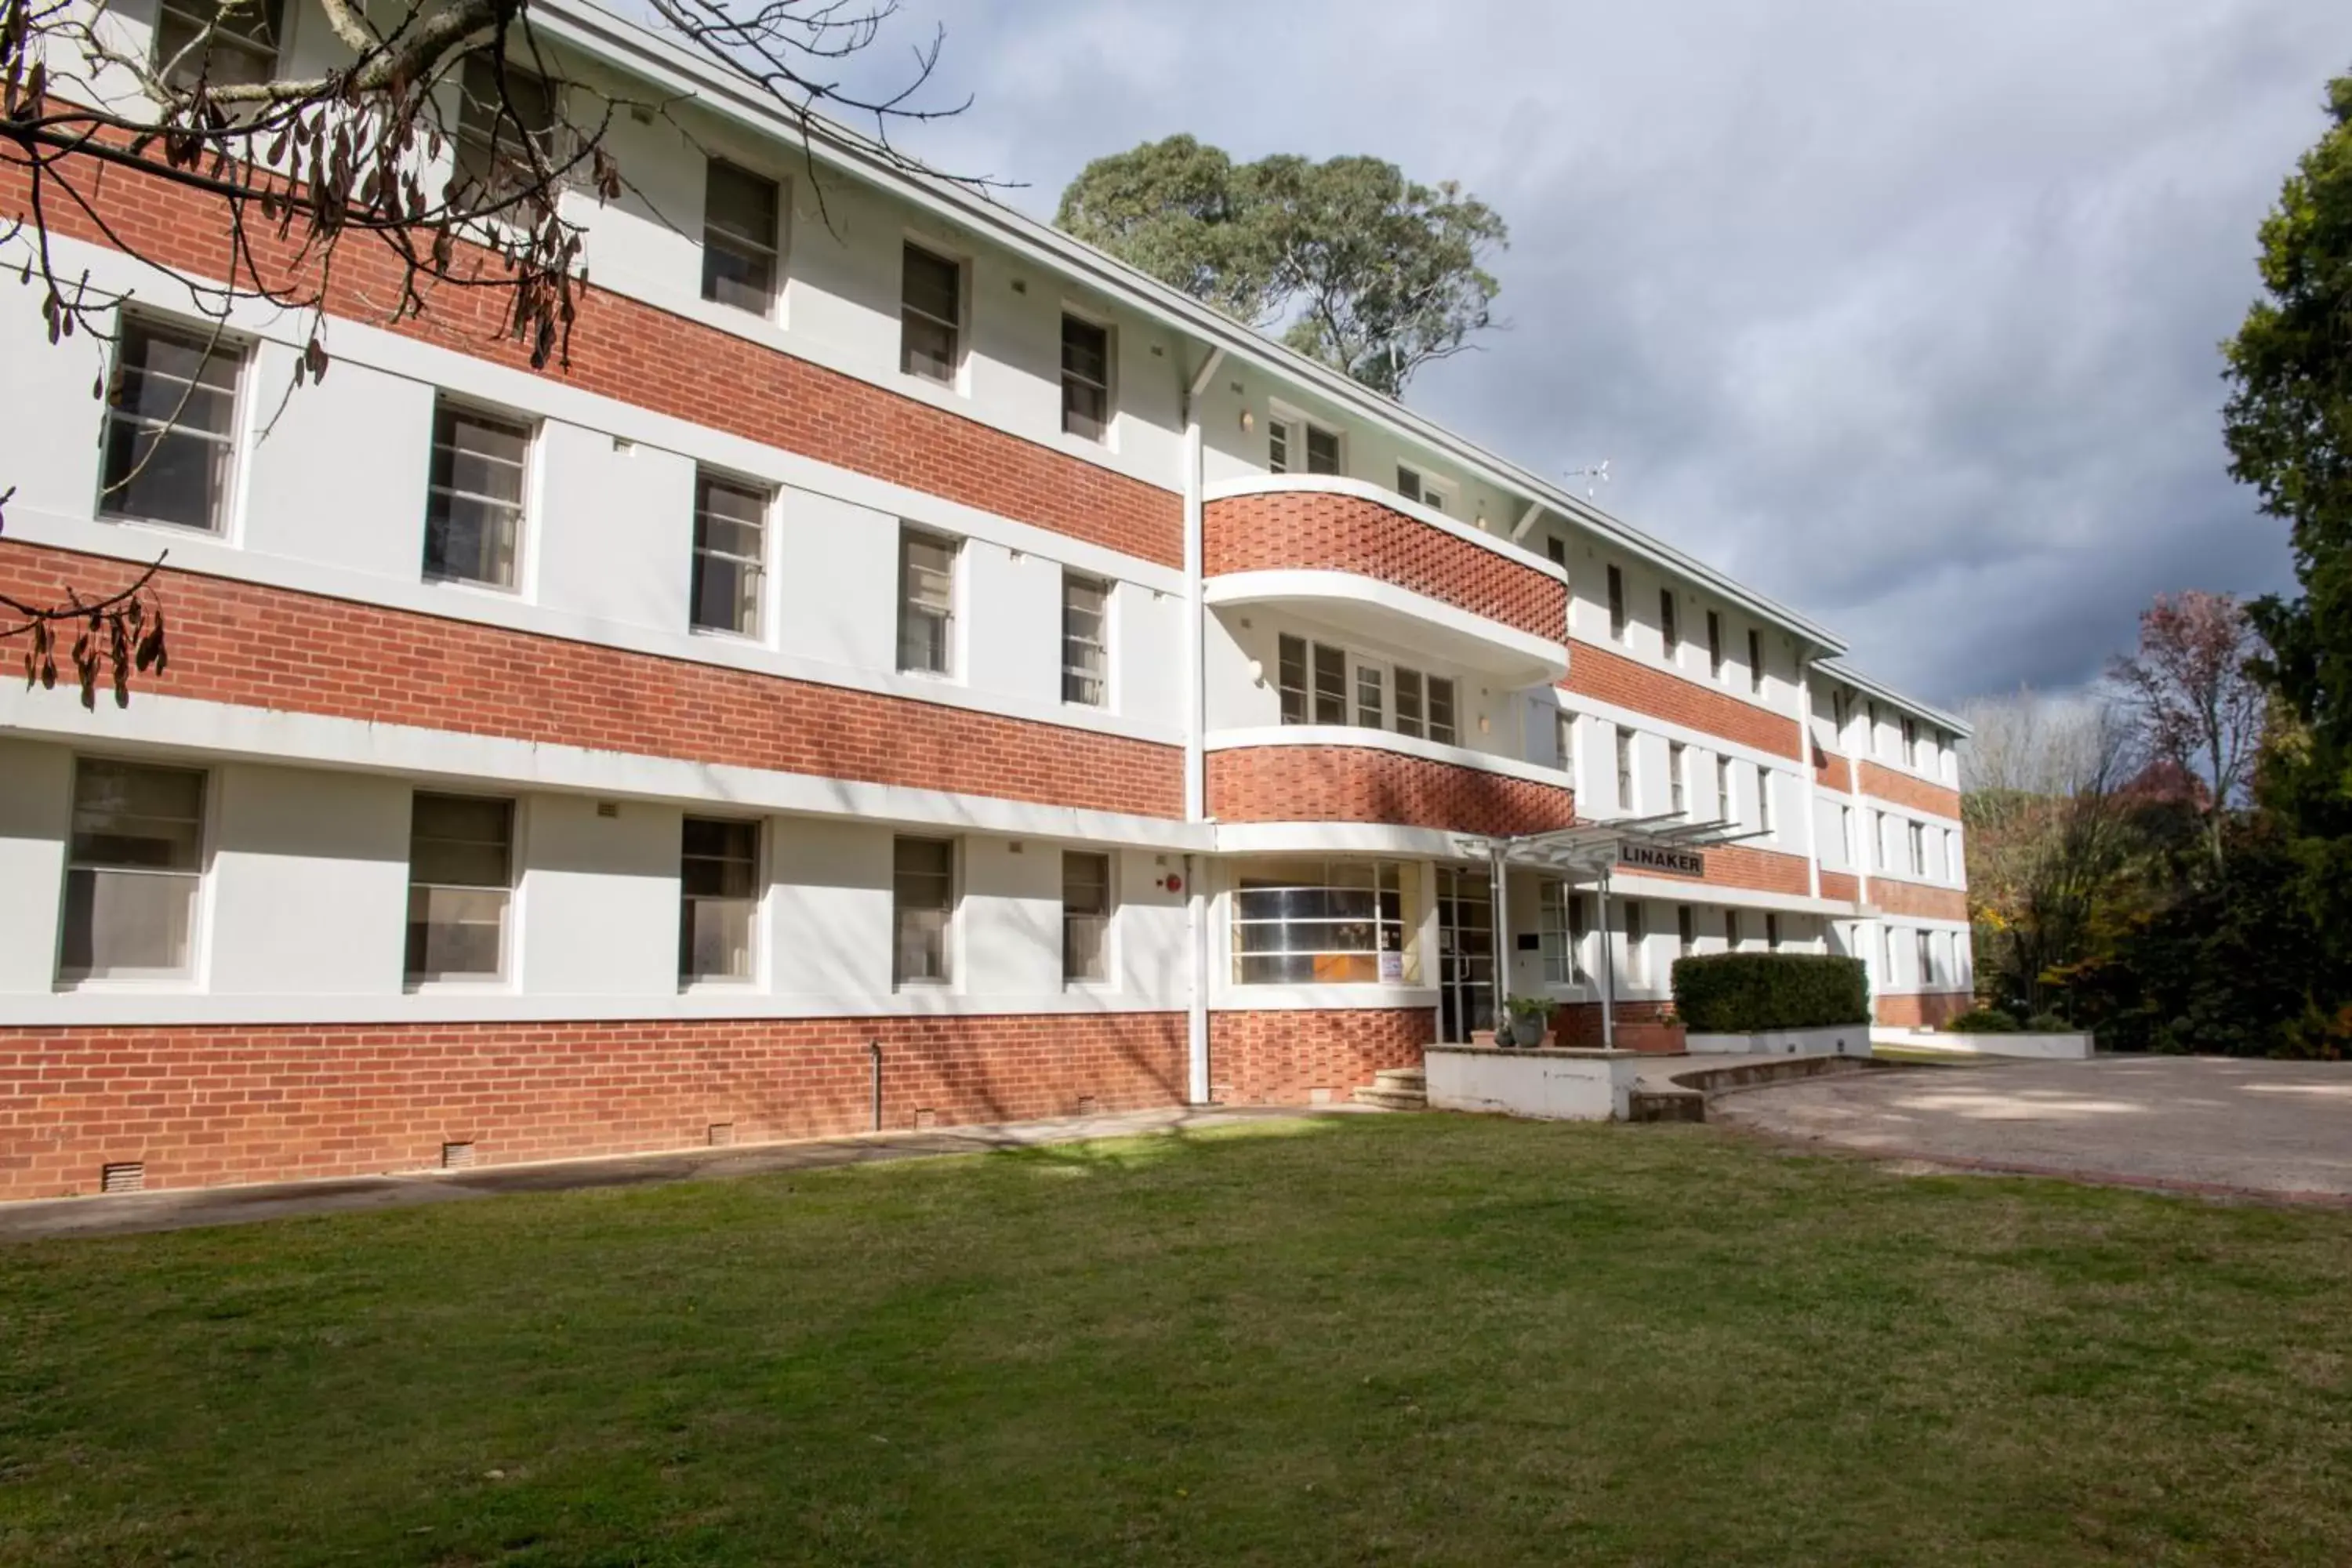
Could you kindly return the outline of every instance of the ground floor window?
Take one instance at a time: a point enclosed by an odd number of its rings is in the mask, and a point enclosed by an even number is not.
[[[76,766],[59,970],[66,979],[177,976],[189,973],[201,868],[205,776],[201,772],[82,758]]]
[[[1538,935],[1543,977],[1547,985],[1574,985],[1582,980],[1578,956],[1585,929],[1584,899],[1563,882],[1547,879],[1540,886],[1538,900]]]
[[[405,973],[410,984],[453,978],[496,979],[505,972],[507,925],[512,889],[513,802],[505,800],[419,793],[413,800]]]
[[[1399,862],[1298,859],[1244,862],[1237,869],[1233,908],[1234,980],[1239,984],[1326,984],[1418,983],[1417,868]]]

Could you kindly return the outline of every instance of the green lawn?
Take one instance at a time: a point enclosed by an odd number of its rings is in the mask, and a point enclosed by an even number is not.
[[[2042,1183],[1903,1176],[1864,1163],[1790,1157],[1711,1129],[1553,1126],[1429,1116],[1269,1123],[1200,1135],[635,1190],[513,1197],[369,1215],[0,1249],[0,1563],[17,1564],[993,1563],[2342,1563],[2352,1559],[2352,1214],[2233,1207]]]

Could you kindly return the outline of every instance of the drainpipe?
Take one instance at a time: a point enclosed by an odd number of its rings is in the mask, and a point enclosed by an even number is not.
[[[877,1133],[883,1130],[883,1047],[878,1038],[871,1038],[868,1044],[871,1072],[872,1131]]]
[[[1206,1003],[1208,982],[1208,915],[1207,896],[1201,879],[1206,858],[1187,854],[1183,858],[1187,901],[1187,926],[1190,952],[1190,997],[1187,1012],[1188,1102],[1196,1105],[1207,1105],[1211,1100],[1208,1020]]]
[[[1513,952],[1508,933],[1506,847],[1502,839],[1490,840],[1490,897],[1492,929],[1491,984],[1494,1026],[1498,1037],[1507,1022],[1507,976]]]
[[[1183,565],[1185,579],[1185,745],[1184,775],[1185,816],[1188,823],[1205,824],[1205,752],[1204,442],[1199,403],[1223,358],[1223,348],[1212,349],[1183,391]],[[1188,1100],[1194,1105],[1206,1104],[1211,1097],[1207,1010],[1207,912],[1199,859],[1188,854],[1185,863],[1191,980],[1187,1014]]]
[[[1604,869],[1599,880],[1599,910],[1601,941],[1602,1003],[1602,1049],[1613,1049],[1613,980],[1615,963],[1615,942],[1610,908],[1611,878]]]

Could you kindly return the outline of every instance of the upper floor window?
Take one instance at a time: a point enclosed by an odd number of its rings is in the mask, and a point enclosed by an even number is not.
[[[274,78],[282,35],[282,0],[164,0],[155,25],[153,68],[169,87],[184,89],[202,79],[214,88],[262,84]]]
[[[181,977],[190,973],[201,870],[205,775],[198,771],[82,758],[75,763],[59,969],[67,980]]]
[[[1580,983],[1579,951],[1584,928],[1582,899],[1562,881],[1548,879],[1538,885],[1538,942],[1544,983],[1554,986]]]
[[[1566,541],[1557,536],[1550,536],[1546,539],[1546,551],[1548,559],[1554,564],[1565,569],[1568,563]]]
[[[1660,591],[1660,622],[1664,655],[1670,660],[1675,659],[1679,650],[1678,608],[1676,595],[1671,587]]]
[[[1633,738],[1631,731],[1619,727],[1615,732],[1616,784],[1620,811],[1630,813],[1635,809],[1635,794]]]
[[[1575,724],[1574,716],[1563,710],[1555,713],[1555,749],[1559,767],[1568,777],[1568,787],[1572,790],[1577,787],[1574,750]]]
[[[1385,726],[1384,684],[1386,672],[1381,665],[1366,662],[1359,664],[1356,674],[1356,722],[1360,727],[1381,728]]]
[[[1841,840],[1847,865],[1858,867],[1860,863],[1854,837],[1855,824],[1853,810],[1849,806],[1843,806],[1841,810]]]
[[[1344,725],[1350,722],[1350,694],[1354,723],[1364,728],[1389,728],[1386,699],[1392,690],[1394,731],[1449,744],[1457,743],[1455,681],[1351,654],[1342,647],[1285,633],[1277,638],[1276,685],[1280,721],[1286,724]]]
[[[1684,904],[1677,906],[1677,930],[1678,952],[1683,956],[1690,956],[1697,951],[1697,924],[1694,906]]]
[[[1109,930],[1112,912],[1109,857],[1103,853],[1066,851],[1063,858],[1063,944],[1065,984],[1101,984],[1109,979]]]
[[[1676,815],[1688,815],[1688,794],[1686,777],[1687,748],[1683,742],[1669,742],[1669,768],[1671,800],[1670,809]]]
[[[946,984],[951,978],[950,929],[955,907],[954,842],[943,839],[899,837],[894,841],[893,894],[894,921],[893,984]]]
[[[1706,614],[1706,628],[1708,647],[1710,679],[1722,679],[1726,660],[1721,616],[1718,611],[1709,610]]]
[[[904,671],[946,676],[952,673],[956,567],[959,542],[908,528],[902,531],[900,559],[899,668]]]
[[[1716,760],[1716,777],[1718,819],[1725,821],[1737,821],[1738,816],[1734,795],[1732,763],[1729,758],[1718,754]]]
[[[122,319],[108,394],[106,437],[99,510],[106,516],[164,522],[208,531],[220,531],[226,513],[236,440],[236,413],[242,356],[232,347],[213,342],[210,334],[162,326],[126,313]]]
[[[1108,652],[1106,626],[1110,585],[1101,580],[1065,572],[1063,596],[1063,698],[1066,702],[1099,707],[1107,704]]]
[[[681,826],[679,971],[682,981],[749,980],[753,974],[753,934],[759,891],[759,825],[754,821],[686,817]]]
[[[1776,952],[1780,952],[1781,947],[1781,937],[1780,918],[1778,912],[1768,910],[1765,915],[1766,940],[1768,950]]]
[[[466,409],[443,400],[436,407],[423,570],[430,577],[509,589],[515,585],[531,431],[527,426]]]
[[[1743,938],[1741,913],[1736,909],[1727,908],[1724,911],[1724,931],[1727,952],[1739,952]]]
[[[1927,868],[1926,826],[1922,824],[1912,821],[1907,827],[1909,869],[1915,877],[1924,876]]]
[[[1304,420],[1275,416],[1268,419],[1268,468],[1273,473],[1301,472],[1336,475],[1340,472],[1340,440],[1338,433]]]
[[[1757,771],[1759,817],[1759,827],[1767,836],[1776,836],[1774,776],[1771,770],[1759,765]]]
[[[1607,567],[1606,575],[1609,635],[1613,640],[1623,641],[1626,636],[1628,620],[1623,577],[1620,568],[1613,564]]]
[[[534,163],[549,171],[561,163],[557,89],[553,85],[510,60],[501,66],[486,54],[468,55],[461,73],[458,124],[455,141],[455,188],[478,202],[496,203],[517,196],[540,181]]]
[[[1965,863],[1963,859],[1959,835],[1957,830],[1947,829],[1943,832],[1946,879],[1955,882],[1965,880]]]
[[[781,199],[778,183],[714,157],[707,162],[702,284],[702,298],[766,317],[772,311],[779,280]]]
[[[1843,745],[1845,731],[1851,719],[1851,694],[1843,689],[1835,689],[1831,693],[1832,726]]]
[[[1916,769],[1922,767],[1920,740],[1916,721],[1908,715],[1901,720],[1904,755],[1906,764]]]
[[[960,263],[910,242],[904,245],[902,254],[901,367],[904,372],[944,384],[955,383],[961,359],[962,267]]]
[[[1433,510],[1444,512],[1448,510],[1444,489],[1435,481],[1427,479],[1415,469],[1401,464],[1398,468],[1398,490],[1405,499],[1418,502]]]
[[[513,805],[512,801],[417,793],[413,799],[405,973],[410,983],[454,978],[496,978],[504,973],[507,922],[511,898]]]
[[[761,608],[764,596],[766,521],[770,501],[767,492],[699,470],[697,479],[690,592],[691,624],[698,629],[723,631],[755,638],[761,635]]]
[[[1400,668],[1395,673],[1396,727],[1400,733],[1415,736],[1425,736],[1427,730],[1425,696],[1422,677],[1418,672]]]
[[[1874,700],[1867,704],[1868,733],[1865,744],[1865,753],[1873,757],[1883,755],[1880,742],[1881,717],[1878,704]]]
[[[1750,628],[1747,637],[1751,694],[1761,695],[1765,689],[1766,673],[1762,636],[1757,629]]]
[[[1647,935],[1644,905],[1629,900],[1624,905],[1624,931],[1627,976],[1629,984],[1636,987],[1647,983],[1646,946]]]
[[[1108,328],[1065,312],[1061,326],[1062,399],[1062,430],[1097,443],[1106,439],[1110,419],[1110,335]]]
[[[1935,983],[1932,934],[1924,929],[1915,931],[1916,961],[1917,985],[1922,989],[1931,988]]]
[[[1286,724],[1344,724],[1347,721],[1347,656],[1344,649],[1286,634],[1278,637],[1277,688],[1281,721]]]

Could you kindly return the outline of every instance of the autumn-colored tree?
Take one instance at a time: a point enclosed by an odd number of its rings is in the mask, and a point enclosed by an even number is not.
[[[2200,805],[2210,849],[2217,863],[2223,858],[2225,814],[2241,801],[2262,741],[2268,694],[2253,669],[2263,647],[2242,605],[2231,595],[2194,590],[2162,595],[2140,616],[2137,651],[2115,661],[2110,670],[2144,758],[2171,766],[2203,784]]]

